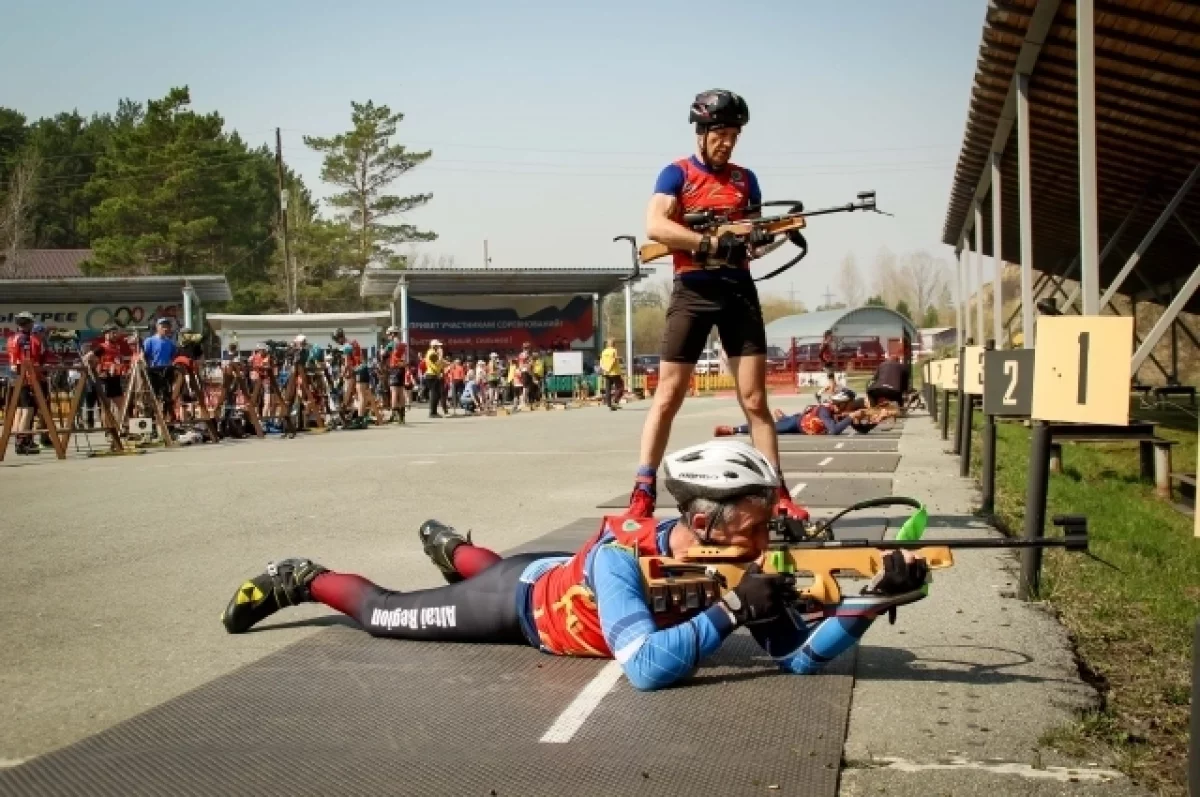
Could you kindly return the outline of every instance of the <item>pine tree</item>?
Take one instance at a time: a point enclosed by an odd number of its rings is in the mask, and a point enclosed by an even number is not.
[[[436,240],[437,234],[418,230],[414,225],[384,221],[423,206],[432,198],[432,194],[419,194],[403,197],[385,192],[393,182],[428,159],[432,152],[410,152],[403,145],[390,143],[404,114],[393,113],[387,105],[376,106],[371,100],[364,103],[352,102],[352,129],[330,138],[304,136],[305,145],[325,155],[321,175],[323,180],[343,190],[327,200],[349,224],[355,241],[353,265],[359,275],[371,265],[400,266],[404,260],[390,248],[404,243]]]

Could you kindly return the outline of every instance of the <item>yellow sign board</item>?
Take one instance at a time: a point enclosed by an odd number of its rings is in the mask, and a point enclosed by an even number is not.
[[[957,357],[947,358],[942,360],[941,383],[942,388],[948,390],[959,390],[958,376],[959,362]]]
[[[1133,319],[1129,317],[1073,316],[1042,316],[1038,320],[1032,406],[1032,417],[1039,420],[1098,424],[1127,425],[1129,421],[1130,363],[1133,345]]]
[[[969,346],[965,348],[963,363],[963,389],[965,393],[972,395],[982,395],[983,391],[984,377],[983,364],[984,346]]]

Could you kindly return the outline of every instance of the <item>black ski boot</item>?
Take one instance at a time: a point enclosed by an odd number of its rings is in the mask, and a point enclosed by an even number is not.
[[[229,633],[242,633],[282,608],[312,601],[309,584],[318,576],[328,570],[306,559],[291,558],[269,563],[265,572],[243,583],[234,594],[221,616],[221,620]]]
[[[434,519],[430,519],[421,525],[418,533],[425,553],[438,568],[448,583],[456,583],[463,580],[453,564],[453,553],[456,548],[464,544],[471,544],[470,533],[465,537],[454,529]]]

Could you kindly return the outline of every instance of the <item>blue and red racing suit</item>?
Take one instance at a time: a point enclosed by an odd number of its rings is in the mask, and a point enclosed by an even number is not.
[[[538,559],[525,567],[518,590],[518,609],[527,639],[541,650],[558,655],[612,657],[619,661],[632,686],[645,690],[663,688],[691,675],[704,657],[713,654],[735,628],[722,606],[712,606],[689,617],[669,620],[652,613],[647,603],[638,556],[669,555],[668,540],[678,518],[659,521],[607,516],[600,531],[572,556]],[[816,673],[859,640],[880,610],[878,598],[846,596],[838,616],[803,616],[792,610],[770,622],[748,626],[751,634],[784,671],[803,674]]]
[[[730,163],[718,171],[708,168],[695,155],[675,162],[664,168],[656,181],[654,193],[675,196],[678,201],[673,220],[682,223],[685,214],[707,211],[713,211],[732,220],[742,220],[748,207],[761,203],[761,194],[756,176],[752,171]],[[679,275],[701,270],[690,253],[676,249],[672,253],[675,275]]]

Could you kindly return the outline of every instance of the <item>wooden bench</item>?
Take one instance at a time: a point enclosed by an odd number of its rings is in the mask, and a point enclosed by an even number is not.
[[[1081,428],[1076,432],[1068,431],[1053,434],[1050,449],[1050,472],[1063,473],[1062,454],[1062,442],[1091,443],[1138,443],[1140,456],[1140,478],[1147,482],[1153,481],[1156,487],[1156,493],[1161,497],[1169,499],[1171,495],[1172,474],[1171,451],[1176,442],[1157,437],[1153,432],[1122,436],[1118,437],[1089,434],[1086,426]]]

